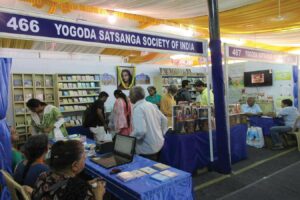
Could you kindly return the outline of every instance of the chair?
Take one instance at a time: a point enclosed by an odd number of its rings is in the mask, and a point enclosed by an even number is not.
[[[13,179],[9,173],[3,170],[1,170],[1,174],[2,173],[4,178],[6,182],[6,184],[11,195],[12,200],[20,200],[20,199],[18,195],[19,193],[24,200],[29,200],[31,199],[28,193],[26,192],[25,187],[30,187],[28,186],[22,186]]]
[[[298,151],[300,151],[300,128],[299,130],[300,126],[300,116],[298,116],[294,124],[292,131],[291,131],[286,134],[290,135],[294,135],[295,136],[297,141]]]

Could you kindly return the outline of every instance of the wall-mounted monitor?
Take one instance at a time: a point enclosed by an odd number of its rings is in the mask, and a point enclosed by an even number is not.
[[[244,72],[244,86],[247,87],[251,87],[268,86],[272,86],[273,82],[272,70],[263,70],[259,71],[256,71]]]

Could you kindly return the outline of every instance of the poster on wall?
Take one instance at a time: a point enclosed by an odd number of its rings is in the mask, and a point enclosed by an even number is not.
[[[123,66],[118,66],[117,69],[117,77],[118,77],[117,81],[118,89],[123,90],[130,90],[134,85],[135,87],[135,81],[136,69],[135,67]]]
[[[149,85],[150,83],[150,76],[143,73],[136,75],[136,84],[143,85]]]
[[[116,80],[114,76],[110,74],[106,73],[102,74],[100,74],[100,77],[101,85],[106,85],[104,86],[112,85],[116,85]]]
[[[275,71],[275,80],[286,81],[292,80],[292,75],[290,71]]]
[[[237,76],[235,77],[229,76],[229,86],[235,88],[244,88],[244,78],[241,74],[241,76]]]

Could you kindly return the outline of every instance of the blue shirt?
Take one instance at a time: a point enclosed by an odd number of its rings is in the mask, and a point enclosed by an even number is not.
[[[34,187],[34,185],[39,176],[42,172],[49,171],[49,169],[47,165],[43,164],[33,164],[29,169],[22,183],[23,174],[25,167],[24,162],[20,162],[17,166],[17,167],[14,174],[14,178],[16,181],[17,182],[22,185],[27,185],[31,187]]]
[[[254,104],[251,108],[248,104],[243,104],[241,108],[243,114],[244,113],[251,113],[253,114],[262,113],[262,111],[259,105],[258,104]]]
[[[278,117],[282,117],[284,121],[285,125],[286,126],[293,127],[296,120],[299,115],[299,113],[297,109],[298,108],[292,107],[294,106],[291,106],[287,107],[282,108],[282,110],[278,113]]]

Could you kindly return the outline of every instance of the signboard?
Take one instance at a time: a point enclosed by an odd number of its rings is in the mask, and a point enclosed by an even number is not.
[[[151,49],[172,51],[199,54],[204,54],[204,47],[203,42],[199,41],[180,39],[169,37],[159,36],[137,32],[120,30],[104,27],[73,23],[50,19],[8,13],[0,12],[0,33],[17,34],[32,36],[79,41],[94,43],[117,45],[131,47]]]
[[[271,62],[276,62],[281,63],[292,64],[297,65],[297,56],[285,54],[278,53],[274,52],[270,52],[259,50],[243,48],[238,47],[228,46],[228,57],[233,58],[239,58],[250,59],[266,61]]]

